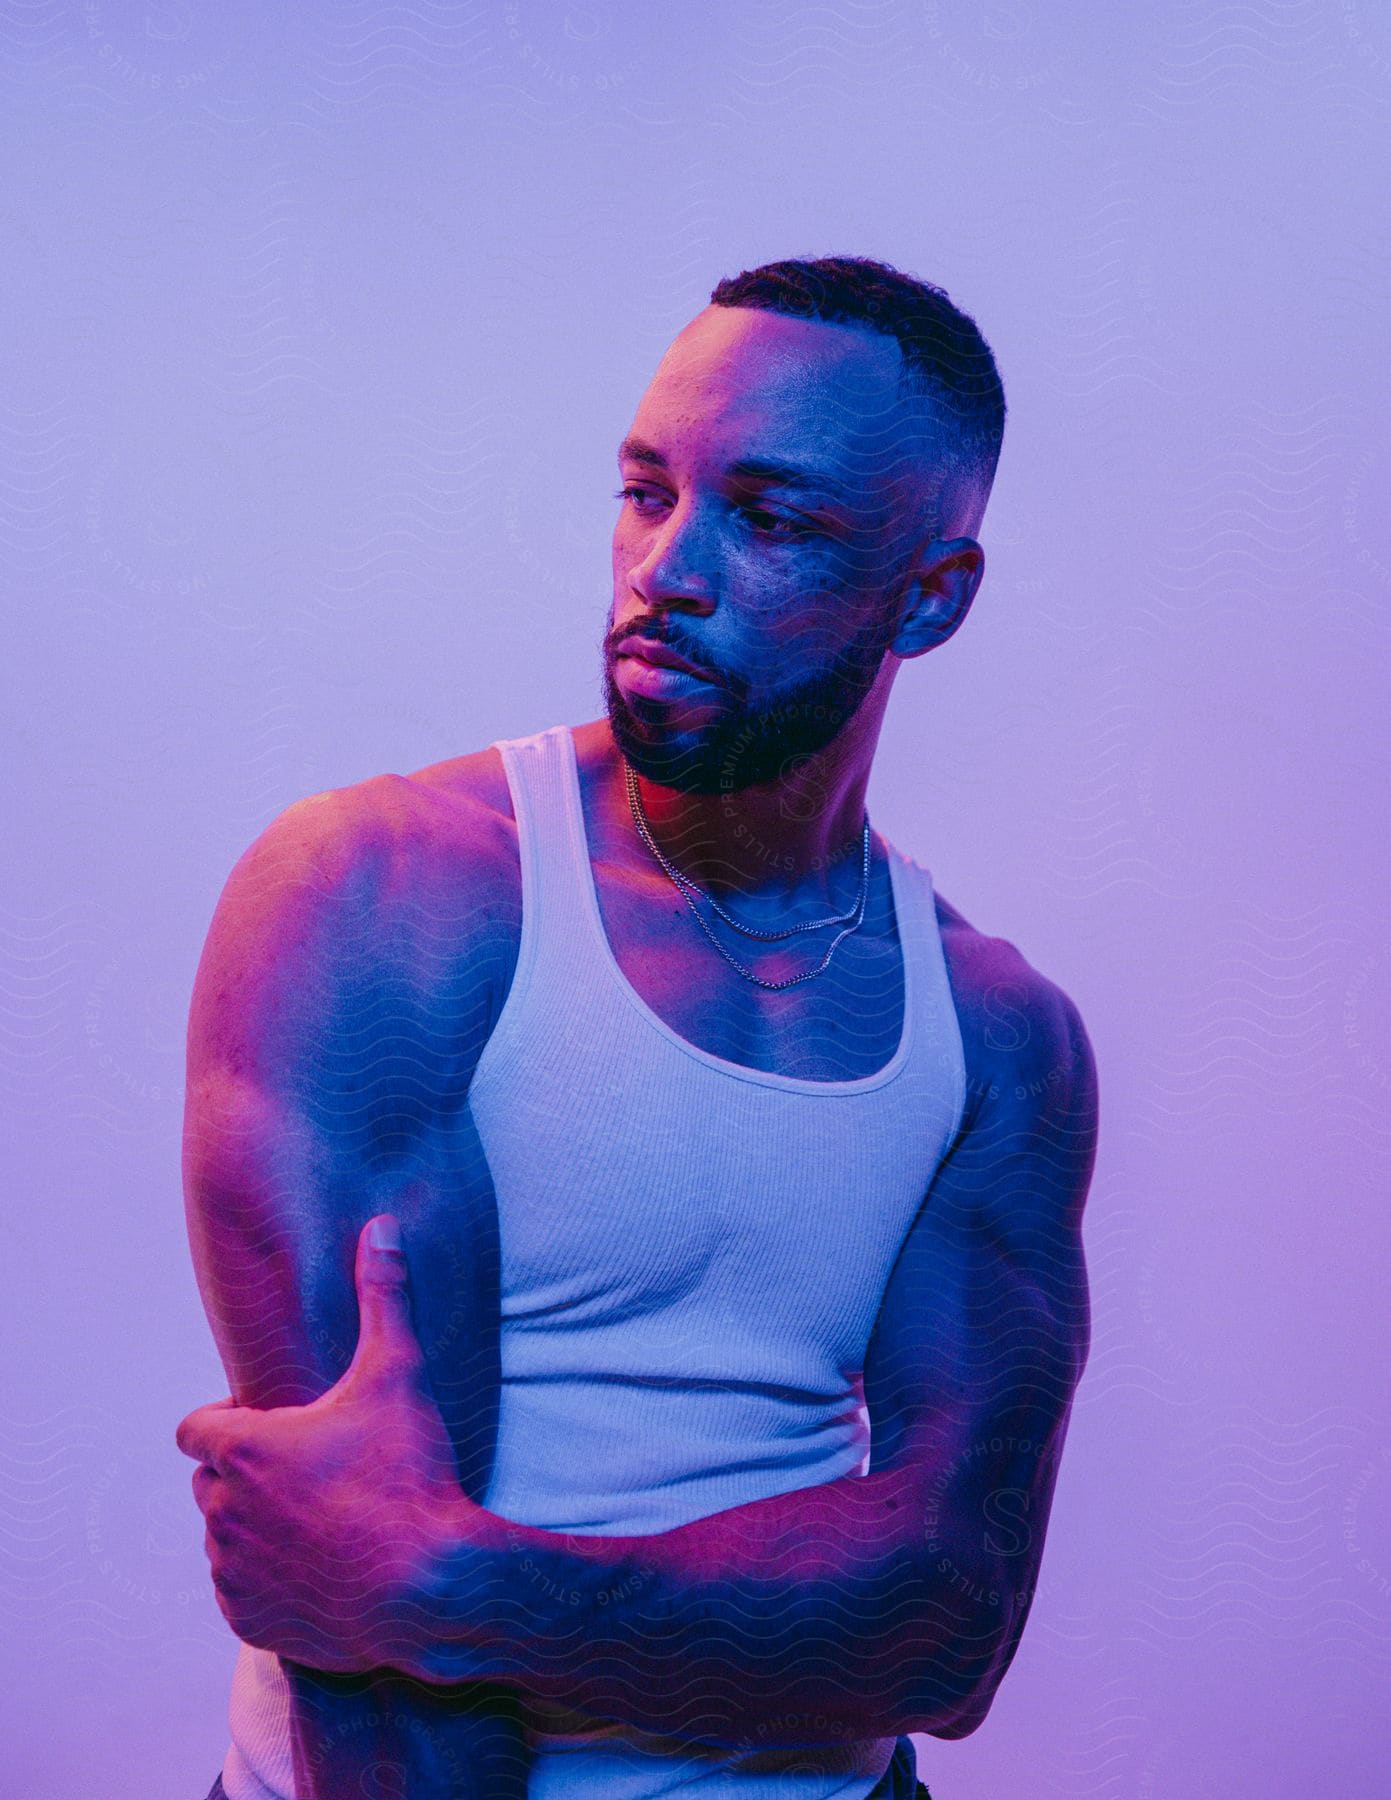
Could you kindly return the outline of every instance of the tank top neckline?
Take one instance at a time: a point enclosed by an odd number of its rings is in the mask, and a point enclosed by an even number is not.
[[[885,839],[895,922],[904,983],[902,1023],[898,1045],[886,1064],[864,1077],[824,1081],[786,1075],[731,1061],[706,1050],[680,1035],[637,992],[617,961],[604,928],[590,856],[573,730],[568,724],[557,727],[563,749],[565,811],[569,820],[570,846],[585,911],[600,960],[607,967],[616,986],[636,1012],[678,1050],[712,1070],[741,1081],[799,1093],[854,1095],[883,1086],[900,1074],[908,1060],[913,1040],[916,990],[914,962],[905,928],[905,915],[912,902],[907,893],[910,884],[902,877],[898,850]]]

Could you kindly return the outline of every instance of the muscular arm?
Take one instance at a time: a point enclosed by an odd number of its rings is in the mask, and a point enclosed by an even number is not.
[[[419,1601],[431,1621],[425,1649],[402,1662],[428,1679],[449,1679],[454,1653],[478,1640],[467,1614],[483,1566],[501,1570],[487,1624],[529,1692],[684,1739],[735,1748],[917,1731],[963,1737],[981,1723],[1016,1649],[1031,1603],[1073,1393],[1086,1360],[1090,1323],[1080,1224],[1095,1151],[1097,1108],[1093,1055],[1074,1007],[1051,983],[998,958],[1011,947],[979,939],[993,963],[962,1010],[973,1091],[966,1121],[903,1245],[885,1293],[863,1373],[873,1435],[870,1473],[757,1501],[648,1537],[561,1536],[460,1509],[459,1549],[441,1554],[438,1581]],[[1017,1040],[1006,1050],[990,1042],[991,995],[1011,1000]]]
[[[492,1454],[498,1390],[498,1261],[492,1184],[463,1096],[487,1023],[486,971],[467,954],[472,909],[467,889],[407,877],[422,820],[404,782],[384,781],[312,798],[288,809],[238,863],[219,902],[199,969],[190,1013],[184,1153],[186,1215],[199,1286],[235,1400],[256,1408],[304,1404],[326,1391],[346,1369],[358,1331],[351,1259],[359,1228],[375,1212],[394,1211],[406,1226],[418,1328],[430,1375],[454,1448],[463,1493],[482,1495]],[[333,1677],[288,1663],[297,1791],[302,1797],[355,1793],[369,1764],[396,1764],[408,1796],[502,1796],[525,1791],[514,1698],[491,1685],[429,1690],[395,1670]]]
[[[1095,1057],[1079,1014],[1067,996],[1028,967],[1009,944],[971,933],[951,959],[970,1082],[966,1123],[899,1255],[868,1352],[864,1386],[872,1424],[872,1470],[916,1470],[921,1536],[938,1579],[947,1581],[971,1613],[970,1637],[988,1650],[983,1677],[954,1720],[924,1729],[944,1738],[965,1737],[982,1723],[1018,1647],[1036,1590],[1050,1511],[1075,1393],[1090,1347],[1090,1301],[1081,1226],[1097,1150],[1099,1102]]]

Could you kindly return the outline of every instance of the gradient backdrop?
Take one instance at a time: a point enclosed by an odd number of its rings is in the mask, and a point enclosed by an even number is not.
[[[195,1800],[221,1763],[233,1644],[213,1604],[176,1420],[225,1389],[186,1256],[178,1171],[184,1013],[203,933],[231,863],[278,810],[300,795],[596,714],[616,443],[663,348],[721,275],[783,254],[875,254],[946,286],[994,344],[1012,406],[979,600],[958,638],[900,675],[870,793],[871,816],[981,929],[1009,938],[1078,1001],[1101,1062],[1104,1129],[1086,1230],[1096,1317],[1031,1625],[987,1724],[967,1741],[918,1740],[938,1800],[1197,1800],[1201,1796],[1367,1800],[1388,1792],[1391,1565],[1386,1333],[1391,961],[1384,937],[1388,601],[1385,167],[1391,94],[1391,10],[1370,0],[1269,0],[1077,7],[922,0],[639,7],[530,0],[279,6],[10,0],[1,7],[0,574],[6,589],[2,1077],[8,1132],[0,1460],[1,1791],[6,1800]]]

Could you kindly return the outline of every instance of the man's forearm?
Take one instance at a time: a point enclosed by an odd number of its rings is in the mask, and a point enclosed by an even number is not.
[[[423,1626],[419,1642],[400,1662],[427,1681],[450,1682],[485,1636],[523,1692],[602,1718],[717,1746],[828,1742],[933,1728],[956,1719],[992,1661],[1008,1609],[982,1560],[929,1554],[922,1525],[922,1473],[888,1470],[770,1497],[656,1535],[631,1537],[560,1534],[523,1526],[472,1507],[414,1610]]]

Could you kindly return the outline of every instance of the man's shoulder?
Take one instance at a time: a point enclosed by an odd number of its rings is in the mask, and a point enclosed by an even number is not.
[[[1061,986],[1033,965],[1011,940],[982,932],[938,893],[935,905],[945,962],[963,1042],[969,1095],[974,1103],[1010,1097],[1023,1104],[1046,1098],[1047,1089],[1065,1078],[1095,1081],[1091,1046],[1077,1004]]]
[[[504,822],[516,829],[509,784],[501,754],[495,743],[480,749],[435,762],[414,770],[406,778],[419,797],[434,796],[446,802],[457,802],[473,814],[482,815],[486,820]]]
[[[1060,1231],[1070,1240],[1079,1228],[1090,1182],[1099,1126],[1099,1091],[1095,1056],[1078,1008],[1063,988],[1033,966],[1013,942],[979,932],[948,902],[939,901],[939,924],[962,1038],[966,1072],[966,1106],[948,1187],[969,1200],[973,1215],[983,1212],[998,1241],[1026,1258],[1035,1250],[1055,1261]]]
[[[348,897],[375,907],[418,902],[443,889],[483,897],[506,891],[517,862],[515,822],[500,755],[493,746],[404,774],[386,772],[302,797],[282,809],[242,858],[268,872],[277,868],[323,896]]]
[[[305,796],[284,808],[245,850],[227,878],[205,941],[190,1012],[189,1056],[202,1092],[220,1092],[237,1083],[256,1094],[283,1095],[311,1084],[318,1095],[337,1094],[340,1078],[365,1087],[370,1063],[373,1092],[386,1092],[402,1118],[417,1101],[462,1094],[497,1011],[519,937],[519,873],[507,879],[506,825],[489,790],[485,752],[471,768],[379,775]]]

